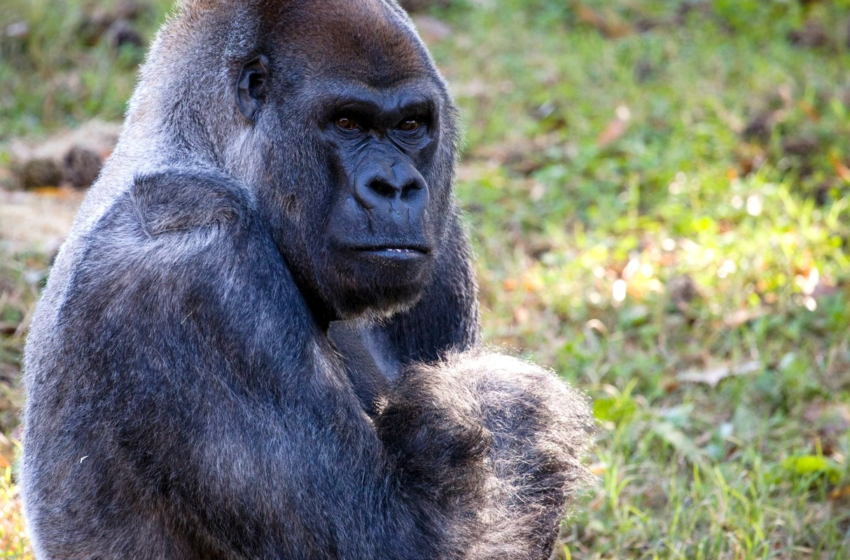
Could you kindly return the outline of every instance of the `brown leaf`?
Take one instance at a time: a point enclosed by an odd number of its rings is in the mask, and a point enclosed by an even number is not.
[[[544,288],[543,283],[538,276],[528,273],[523,274],[521,281],[523,289],[527,292],[535,293],[540,291]]]
[[[611,10],[606,10],[604,14],[599,12],[580,2],[575,2],[575,12],[578,20],[583,23],[588,24],[607,37],[612,38],[621,38],[630,35],[634,33],[634,29],[619,17],[616,13]]]
[[[838,488],[829,493],[829,500],[838,500],[844,498],[850,498],[850,486],[846,486]]]
[[[850,182],[850,168],[847,167],[836,154],[830,154],[830,161],[837,175],[842,179],[846,181]]]
[[[806,114],[809,119],[815,122],[820,122],[820,115],[818,111],[812,104],[805,100],[800,100],[798,103],[799,108]]]
[[[621,105],[617,109],[615,118],[609,122],[606,128],[597,138],[597,145],[601,150],[621,138],[627,131],[631,115],[629,110],[625,105]]]

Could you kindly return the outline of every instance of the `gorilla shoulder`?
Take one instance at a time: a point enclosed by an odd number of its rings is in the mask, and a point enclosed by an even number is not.
[[[253,217],[253,207],[248,190],[229,178],[206,172],[193,172],[189,170],[170,170],[152,174],[136,176],[129,203],[133,205],[142,231],[147,238],[154,239],[163,235],[197,235],[210,234],[211,230],[235,228],[240,221],[249,220]]]
[[[137,176],[132,187],[120,195],[85,238],[85,248],[61,307],[63,315],[69,320],[75,317],[82,321],[78,328],[86,328],[104,317],[135,316],[139,305],[148,310],[163,303],[167,309],[192,293],[221,294],[239,284],[243,288],[256,283],[268,276],[280,277],[284,268],[269,236],[264,236],[249,194],[239,183],[220,174],[189,170],[170,170]],[[263,273],[244,274],[251,267]]]

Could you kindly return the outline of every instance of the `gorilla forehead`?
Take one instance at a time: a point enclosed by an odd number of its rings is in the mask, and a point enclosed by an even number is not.
[[[293,49],[305,62],[310,72],[327,76],[345,76],[373,87],[384,87],[403,81],[432,73],[430,57],[406,18],[394,7],[382,0],[301,0],[269,7],[264,14],[264,21],[276,22],[281,26],[272,31],[274,41],[288,50]],[[274,9],[283,10],[284,14],[269,14]]]
[[[430,83],[445,97],[447,93],[429,54],[405,12],[392,0],[180,0],[178,15],[165,28],[155,49],[161,57],[172,59],[175,65],[185,65],[188,71],[199,64],[220,64],[222,54],[231,71],[235,71],[247,60],[259,54],[268,55],[273,66],[289,83],[344,78],[374,89],[384,89],[403,82]]]

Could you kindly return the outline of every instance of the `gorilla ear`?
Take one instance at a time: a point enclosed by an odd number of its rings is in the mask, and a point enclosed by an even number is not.
[[[252,122],[255,120],[256,116],[266,99],[269,61],[265,55],[260,55],[243,65],[236,86],[236,100],[238,108],[245,118]]]

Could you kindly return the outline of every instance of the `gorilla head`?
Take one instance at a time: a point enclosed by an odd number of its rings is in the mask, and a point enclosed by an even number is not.
[[[303,294],[320,322],[369,314],[387,315],[414,304],[430,281],[451,213],[451,186],[456,137],[453,105],[443,82],[407,18],[394,3],[378,0],[350,0],[330,3],[319,0],[295,1],[249,1],[236,19],[243,28],[249,21],[258,31],[243,34],[258,39],[248,45],[233,39],[226,47],[231,91],[235,91],[229,110],[239,115],[228,134],[240,144],[227,164],[256,192],[257,202]],[[233,37],[240,37],[240,29],[234,29]],[[195,8],[202,17],[204,7]]]

